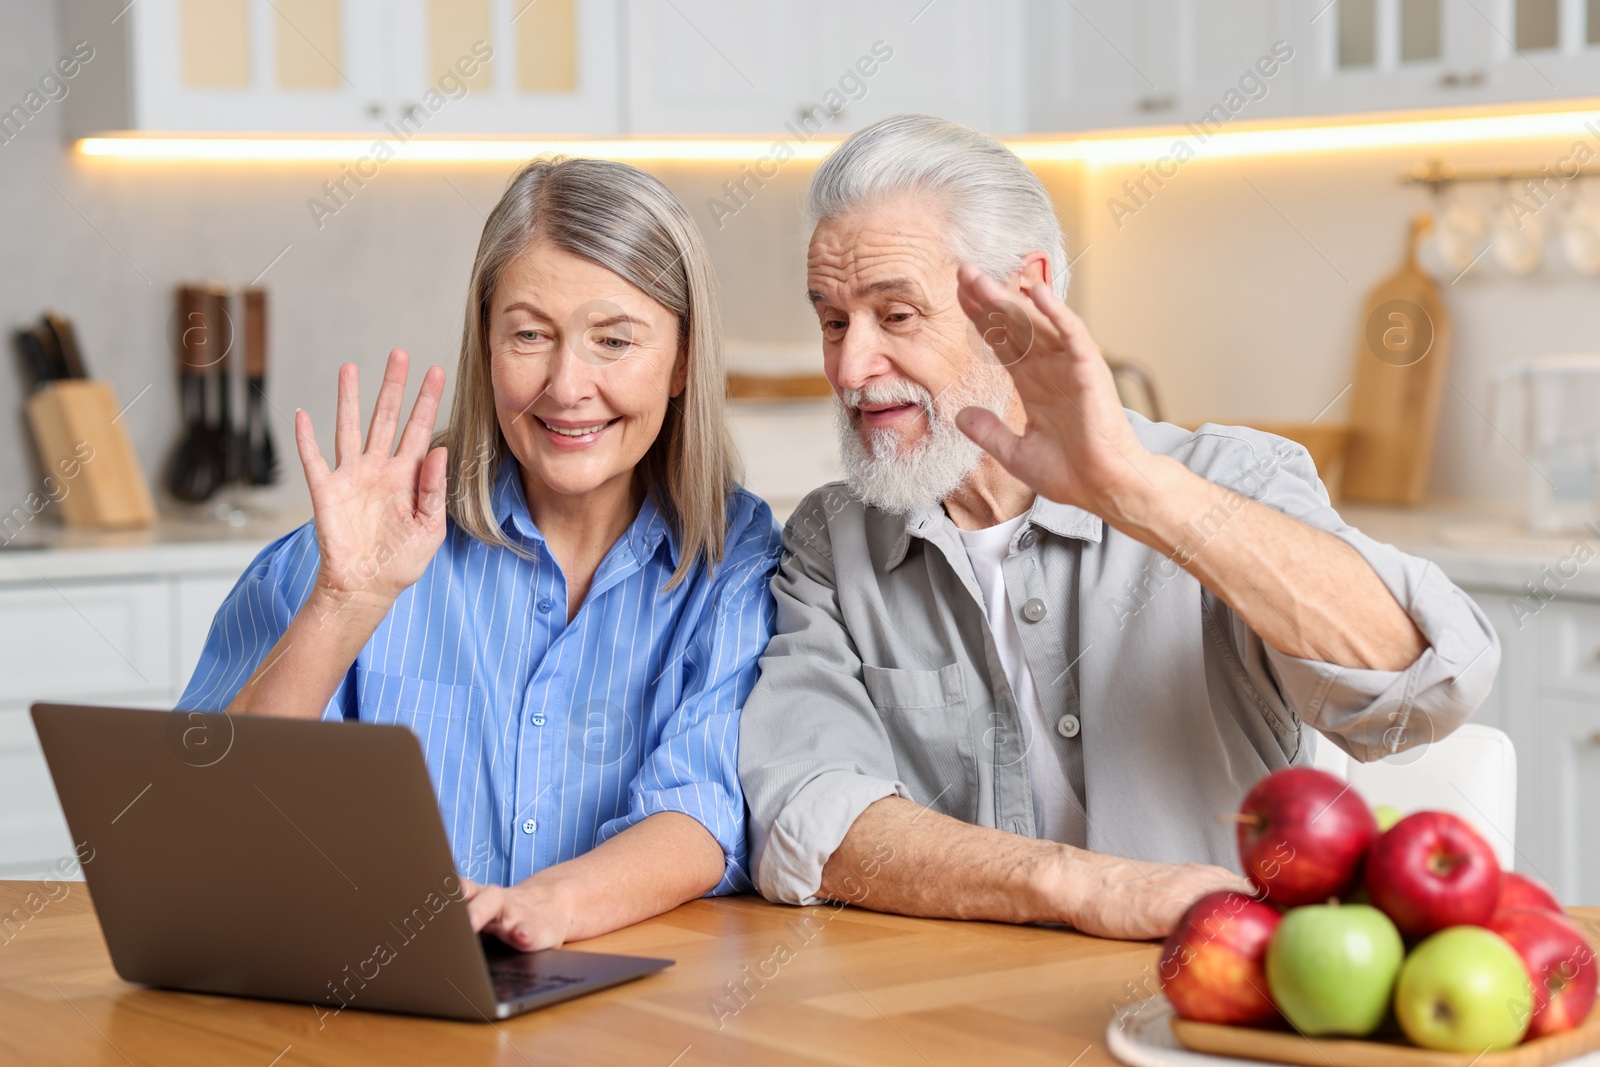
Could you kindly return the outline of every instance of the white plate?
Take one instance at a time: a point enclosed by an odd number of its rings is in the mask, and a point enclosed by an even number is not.
[[[1164,996],[1156,995],[1147,1000],[1124,1008],[1109,1022],[1106,1037],[1109,1051],[1119,1061],[1132,1067],[1263,1067],[1264,1061],[1210,1055],[1186,1050],[1171,1032],[1170,1023],[1173,1013],[1171,1006]],[[1600,1052],[1594,1052],[1565,1061],[1566,1067],[1600,1067]]]

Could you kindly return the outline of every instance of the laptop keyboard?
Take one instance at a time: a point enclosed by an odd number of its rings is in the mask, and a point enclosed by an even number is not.
[[[500,1002],[510,1002],[555,991],[582,982],[581,978],[545,973],[533,973],[517,968],[491,967],[490,974],[496,1000]]]

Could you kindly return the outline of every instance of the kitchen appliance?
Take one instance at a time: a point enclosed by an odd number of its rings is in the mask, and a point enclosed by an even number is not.
[[[1504,434],[1528,460],[1526,505],[1528,526],[1533,532],[1550,534],[1576,532],[1600,521],[1600,354],[1567,354],[1525,359],[1502,370],[1491,381],[1491,404],[1496,441]]]
[[[1418,265],[1418,249],[1433,227],[1429,216],[1421,213],[1413,218],[1401,267],[1370,290],[1364,309],[1356,356],[1349,411],[1350,441],[1341,483],[1344,500],[1405,505],[1419,501],[1424,494],[1431,465],[1440,405],[1450,356],[1451,318],[1434,282]]]

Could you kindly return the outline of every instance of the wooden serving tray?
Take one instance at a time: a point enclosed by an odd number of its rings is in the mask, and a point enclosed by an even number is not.
[[[1323,1037],[1312,1038],[1289,1032],[1195,1022],[1173,1016],[1170,1026],[1173,1034],[1184,1047],[1196,1052],[1310,1067],[1508,1067],[1547,1067],[1600,1048],[1600,1002],[1582,1026],[1500,1051],[1479,1054],[1421,1049],[1398,1040],[1389,1041]]]

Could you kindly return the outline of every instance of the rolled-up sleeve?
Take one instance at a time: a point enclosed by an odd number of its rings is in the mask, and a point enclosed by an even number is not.
[[[708,599],[708,608],[686,645],[686,661],[695,665],[694,678],[661,728],[661,735],[630,785],[628,811],[598,828],[597,844],[659,812],[678,812],[696,820],[710,833],[724,852],[725,874],[710,895],[749,891],[745,804],[737,770],[740,712],[757,680],[757,662],[772,633],[774,616],[770,582],[777,557],[777,531],[764,507],[765,524],[753,522],[729,550]]]
[[[285,632],[309,596],[321,560],[314,526],[309,522],[266,546],[245,570],[212,620],[199,662],[176,706],[177,710],[220,711],[227,708]],[[355,712],[354,668],[336,690],[323,714],[325,718],[338,719]]]
[[[1286,707],[1359,761],[1369,761],[1446,736],[1469,718],[1489,694],[1501,659],[1498,638],[1486,615],[1473,600],[1447,579],[1437,565],[1370,538],[1343,521],[1330,502],[1307,451],[1291,441],[1243,430],[1244,464],[1223,462],[1224,475],[1210,478],[1343,540],[1365,560],[1425,638],[1428,646],[1406,669],[1395,671],[1357,669],[1289,655],[1265,643],[1220,601],[1215,606],[1226,619],[1229,640],[1257,686],[1276,691]]]
[[[740,769],[751,814],[751,835],[757,889],[770,900],[794,904],[816,903],[824,867],[863,810],[888,795],[911,796],[897,777],[891,745],[862,681],[862,664],[840,612],[826,524],[827,508],[818,493],[799,507],[784,531],[785,555],[772,584],[778,629],[760,663],[760,678],[745,707],[740,730]]]

